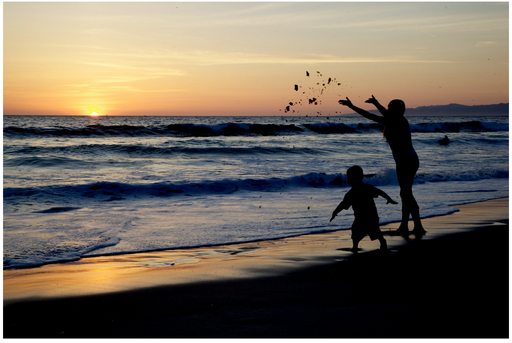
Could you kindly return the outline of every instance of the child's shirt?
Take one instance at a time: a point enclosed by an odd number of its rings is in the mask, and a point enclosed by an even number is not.
[[[379,219],[377,209],[375,203],[373,199],[378,197],[381,191],[375,187],[367,184],[362,183],[351,188],[346,194],[341,204],[340,205],[342,209],[347,209],[352,206],[354,213],[355,218],[360,220],[371,221]]]

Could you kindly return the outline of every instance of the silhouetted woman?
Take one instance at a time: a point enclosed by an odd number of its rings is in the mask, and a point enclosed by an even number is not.
[[[346,106],[368,119],[384,125],[384,136],[390,147],[396,164],[396,170],[402,202],[402,218],[401,223],[395,234],[408,235],[408,225],[409,215],[412,215],[414,226],[412,233],[416,235],[424,235],[425,231],[420,220],[419,207],[412,193],[412,188],[414,177],[419,167],[419,159],[412,145],[410,128],[407,120],[404,116],[405,110],[405,103],[401,100],[392,100],[389,104],[387,109],[382,106],[373,95],[365,102],[375,105],[383,117],[368,112],[353,105],[349,99],[339,101],[339,103]]]

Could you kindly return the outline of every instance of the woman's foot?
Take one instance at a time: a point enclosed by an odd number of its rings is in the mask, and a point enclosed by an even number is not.
[[[407,227],[400,227],[396,230],[391,232],[391,235],[398,236],[407,236],[409,235],[409,231]]]
[[[412,234],[416,236],[422,236],[426,234],[426,230],[422,227],[416,228],[416,227],[411,231],[411,235]]]

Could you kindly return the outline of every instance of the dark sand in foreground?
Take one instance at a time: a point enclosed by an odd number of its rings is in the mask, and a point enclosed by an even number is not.
[[[301,236],[289,239],[167,252],[83,259],[79,261],[23,270],[4,270],[4,337],[72,338],[139,338],[150,337],[173,338],[294,338],[509,338],[509,269],[508,198],[479,203],[457,206],[461,211],[454,214],[423,220],[428,233],[422,240],[385,236],[392,251],[385,253],[377,252],[378,244],[366,238],[361,244],[363,252],[357,255],[341,250],[350,247],[348,232]],[[384,232],[399,225],[391,224],[382,227]]]

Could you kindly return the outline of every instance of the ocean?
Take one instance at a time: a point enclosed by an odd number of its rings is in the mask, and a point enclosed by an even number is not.
[[[377,186],[400,202],[393,157],[378,125],[360,117],[333,116],[259,117],[119,117],[3,116],[3,170],[4,182],[3,205],[3,236],[4,268],[38,267],[44,264],[74,260],[89,256],[120,254],[263,240],[320,232],[350,229],[353,218],[352,210],[343,211],[329,224],[331,214],[349,188],[346,182],[346,169],[353,165],[361,165],[366,176],[364,182]],[[413,143],[421,161],[413,189],[422,217],[443,215],[457,210],[450,206],[508,196],[509,174],[509,117],[432,117],[407,117],[411,125]],[[379,197],[376,201],[381,224],[401,220],[401,205],[389,205]],[[451,140],[447,146],[438,144],[445,135]]]

